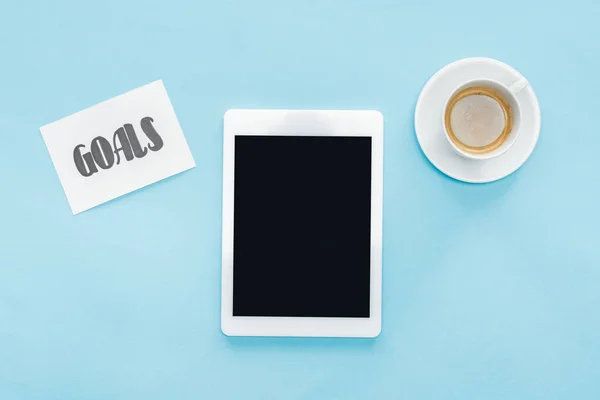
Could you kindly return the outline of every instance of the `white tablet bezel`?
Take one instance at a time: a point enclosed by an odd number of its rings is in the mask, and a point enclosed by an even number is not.
[[[381,331],[382,269],[383,128],[383,117],[378,111],[331,111],[297,110],[228,110],[224,117],[223,190],[222,261],[222,300],[221,329],[227,336],[298,336],[321,337],[377,337]],[[235,135],[312,136],[363,136],[372,138],[371,233],[370,318],[262,317],[233,317],[233,257]]]

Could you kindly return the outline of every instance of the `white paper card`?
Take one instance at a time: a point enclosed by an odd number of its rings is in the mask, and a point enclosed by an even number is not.
[[[195,163],[184,136],[162,81],[159,80],[106,101],[40,128],[43,137],[73,213],[76,214],[145,186],[194,167]]]

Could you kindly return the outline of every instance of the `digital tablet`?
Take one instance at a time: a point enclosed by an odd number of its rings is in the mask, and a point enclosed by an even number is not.
[[[377,337],[381,330],[383,127],[382,115],[375,111],[234,110],[229,110],[224,117],[223,215],[222,238],[222,332],[231,336]]]

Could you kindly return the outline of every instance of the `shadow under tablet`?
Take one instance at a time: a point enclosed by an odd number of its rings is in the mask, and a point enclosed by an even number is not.
[[[368,318],[370,307],[371,183],[372,137],[316,136],[235,136],[233,291],[233,315],[255,317],[293,317]]]

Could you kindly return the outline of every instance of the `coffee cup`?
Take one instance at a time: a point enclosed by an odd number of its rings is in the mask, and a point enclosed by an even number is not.
[[[500,156],[512,147],[518,138],[521,122],[521,112],[517,94],[526,88],[530,84],[523,78],[509,86],[490,79],[477,79],[466,82],[453,91],[446,101],[442,116],[442,124],[446,138],[454,150],[460,155],[469,159],[484,160]]]

